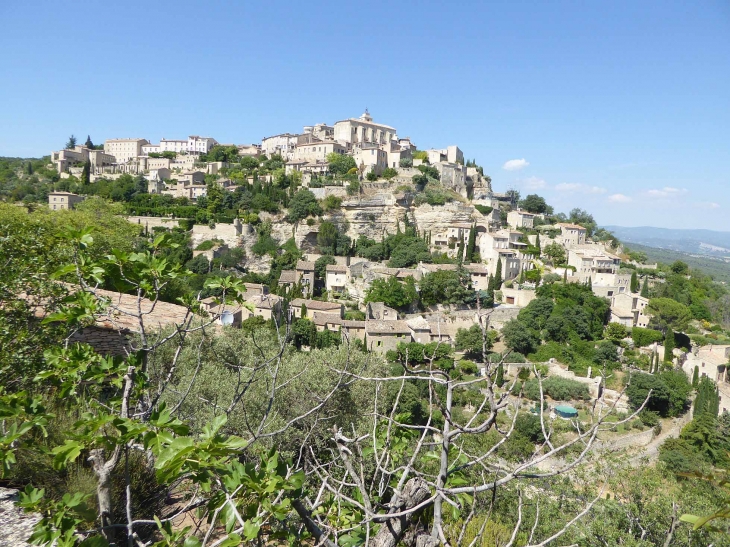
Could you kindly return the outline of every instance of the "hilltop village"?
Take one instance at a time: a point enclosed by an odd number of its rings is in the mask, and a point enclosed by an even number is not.
[[[263,138],[259,144],[224,144],[211,137],[190,136],[186,139],[162,139],[156,144],[141,138],[108,139],[101,146],[75,144],[51,153],[50,160],[59,177],[58,190],[48,192],[48,206],[53,210],[72,208],[103,185],[135,186],[142,191],[120,198],[126,203],[127,219],[153,234],[174,230],[187,232],[191,258],[188,264],[197,274],[227,269],[246,279],[247,294],[244,306],[226,306],[220,321],[237,328],[253,317],[281,322],[287,316],[310,321],[323,338],[356,341],[369,351],[387,354],[409,343],[442,343],[464,351],[458,335],[485,324],[506,347],[500,331],[536,298],[538,286],[559,283],[585,287],[607,303],[606,322],[624,329],[626,337],[650,326],[649,289],[664,281],[655,264],[646,264],[635,254],[626,254],[618,239],[598,228],[590,213],[578,209],[558,215],[538,194],[521,197],[518,191],[493,192],[490,177],[456,145],[420,151],[410,137],[401,138],[394,127],[376,122],[367,110],[360,117],[303,127],[301,133],[284,133]],[[678,363],[695,363],[699,352],[686,350],[671,357]],[[726,363],[730,346],[705,350],[714,356],[722,353],[716,366]],[[221,311],[214,296],[201,295],[210,312]],[[723,409],[730,407],[730,390],[720,381]],[[665,350],[650,336],[652,343],[643,353],[652,355]],[[535,347],[508,345],[519,356]],[[724,374],[701,371],[714,379]],[[690,377],[695,365],[684,365]]]
[[[423,504],[429,505],[444,537],[424,544],[461,544],[490,526],[496,544],[507,545],[523,526],[518,506],[540,521],[540,510],[522,502],[522,491],[504,483],[524,480],[550,516],[532,531],[542,541],[559,532],[577,545],[584,538],[617,537],[615,544],[663,544],[672,539],[677,513],[708,514],[722,501],[721,487],[704,487],[681,477],[725,467],[730,446],[730,295],[724,285],[683,262],[651,263],[599,226],[588,210],[556,211],[541,195],[493,188],[491,177],[455,143],[422,149],[391,126],[376,122],[367,110],[361,116],[267,137],[254,144],[222,143],[211,137],[168,139],[117,138],[79,144],[73,135],[62,149],[40,159],[0,158],[0,253],[6,267],[0,283],[0,385],[13,387],[0,395],[5,425],[0,436],[0,454],[12,486],[23,488],[22,507],[37,513],[65,511],[67,493],[85,489],[100,510],[87,521],[35,519],[35,528],[51,538],[59,526],[96,531],[107,502],[128,508],[114,518],[152,539],[190,534],[240,545],[240,532],[269,545],[284,532],[307,542],[325,529],[343,545],[361,545],[367,533],[388,534],[389,527],[370,525],[401,506],[415,535]],[[479,497],[473,522],[440,511],[451,495],[462,514]],[[692,545],[715,542],[715,531],[686,529]],[[406,486],[432,498],[402,498],[392,479],[400,474]],[[209,519],[192,532],[183,526],[207,502]],[[133,471],[113,488],[99,488],[128,464]],[[239,492],[245,475],[245,502],[222,495],[227,487]],[[587,507],[595,512],[579,526],[572,519]],[[490,515],[498,481],[501,501]],[[144,459],[129,455],[143,445]]]

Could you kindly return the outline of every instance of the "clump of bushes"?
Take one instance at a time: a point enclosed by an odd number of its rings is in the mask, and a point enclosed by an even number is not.
[[[590,395],[588,386],[580,382],[566,378],[556,377],[549,377],[542,380],[543,393],[551,398],[555,400],[590,400]],[[539,400],[540,396],[540,386],[537,379],[531,379],[526,381],[523,387],[524,395],[531,400]]]

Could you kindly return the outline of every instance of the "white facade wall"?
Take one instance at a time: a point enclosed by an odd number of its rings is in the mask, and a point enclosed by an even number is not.
[[[347,154],[347,149],[345,146],[333,141],[327,142],[318,142],[307,144],[298,145],[295,150],[294,155],[294,161],[325,162],[328,155],[332,153],[343,154]]]
[[[149,144],[149,142],[145,139],[110,139],[105,141],[104,146],[104,151],[105,153],[115,157],[117,163],[125,163],[142,155],[142,146]]]

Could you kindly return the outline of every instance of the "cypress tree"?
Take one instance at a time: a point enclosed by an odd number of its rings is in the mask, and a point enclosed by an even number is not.
[[[474,257],[476,246],[476,223],[474,223],[470,231],[466,252],[466,260],[471,263],[474,259]]]
[[[498,258],[498,261],[495,274],[493,281],[493,290],[498,291],[501,287],[503,282],[502,275],[502,267],[501,258]]]
[[[84,164],[83,169],[81,175],[81,183],[82,185],[86,185],[90,184],[90,161],[87,160]]]
[[[87,137],[86,141],[84,145],[85,147],[90,149],[94,149],[94,147],[93,143],[90,138],[90,135],[87,135]]]
[[[301,308],[301,317],[303,318],[307,318],[308,311],[306,305],[307,304],[302,303]]]
[[[518,281],[521,284],[525,282],[525,274],[524,270],[521,270],[520,275]]]
[[[636,271],[633,271],[631,275],[630,288],[631,293],[635,293],[639,291],[639,284],[637,275]]]
[[[564,284],[567,283],[567,268],[568,267],[564,268],[563,279]]]
[[[674,331],[670,328],[668,329],[665,337],[664,350],[664,361],[671,363],[673,360],[673,350],[676,346]]]
[[[33,173],[33,169],[32,164],[33,163],[29,162],[27,164],[26,172],[28,175],[32,175]]]
[[[496,377],[495,382],[497,386],[501,388],[504,384],[504,373],[503,366],[502,362],[500,362],[497,369]]]
[[[540,237],[539,232],[536,237],[535,247],[539,250],[541,255],[541,248]]]
[[[459,241],[457,249],[457,257],[459,264],[462,264],[464,260],[464,252],[465,248],[464,243],[463,234],[462,234]]]
[[[692,380],[692,385],[694,389],[697,389],[699,384],[699,367],[696,365],[694,368]]]
[[[648,278],[649,277],[645,276],[644,279],[640,294],[641,297],[647,298],[649,297]]]

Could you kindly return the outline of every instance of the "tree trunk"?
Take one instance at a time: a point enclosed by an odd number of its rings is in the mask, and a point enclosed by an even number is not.
[[[431,537],[427,530],[418,522],[422,509],[412,513],[388,520],[382,524],[380,529],[372,541],[373,547],[396,547],[401,541],[410,547],[434,547],[439,544],[438,539]],[[390,512],[393,513],[405,511],[418,505],[430,497],[431,493],[429,487],[423,479],[417,478],[412,478],[406,484],[401,495],[394,499]]]
[[[422,509],[411,513],[387,520],[382,523],[379,531],[369,544],[375,547],[395,547],[400,544],[410,547],[436,547],[439,543],[438,539],[432,537],[422,524],[418,522]],[[428,486],[424,480],[419,478],[412,478],[406,484],[401,495],[394,498],[391,506],[390,513],[400,513],[417,506],[429,498],[431,493]],[[294,500],[292,505],[303,521],[307,529],[316,541],[316,545],[323,545],[327,547],[337,547],[336,543],[326,538],[326,534],[316,524],[311,517],[310,511],[305,508],[301,500]],[[388,516],[384,515],[380,520],[384,520]]]
[[[102,449],[93,449],[89,460],[92,464],[95,473],[97,478],[97,493],[98,513],[100,518],[102,530],[102,534],[109,543],[113,542],[114,537],[113,528],[104,528],[112,525],[112,520],[111,470],[105,464]]]

